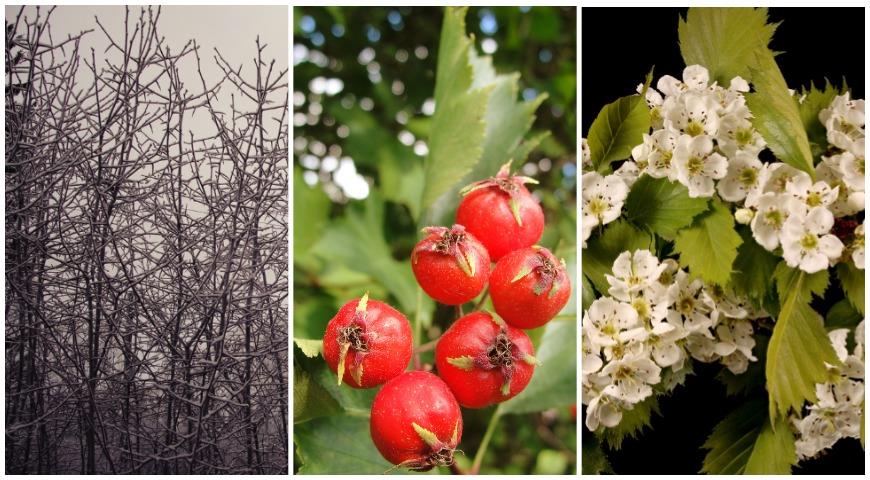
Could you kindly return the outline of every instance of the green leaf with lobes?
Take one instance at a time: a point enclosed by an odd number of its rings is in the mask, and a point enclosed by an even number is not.
[[[713,431],[704,444],[702,448],[709,450],[704,459],[701,473],[722,475],[737,474],[790,474],[792,465],[797,462],[793,435],[785,418],[778,418],[773,426],[765,414],[763,399],[748,401],[732,412],[716,425]]]
[[[815,178],[813,157],[809,141],[796,100],[789,91],[787,84],[775,60],[772,52],[767,50],[756,54],[758,68],[751,68],[754,92],[745,94],[747,104],[753,116],[752,123],[767,143],[768,147],[778,159],[800,170],[807,172],[811,178]]]
[[[647,175],[642,175],[633,185],[625,203],[625,215],[635,223],[655,233],[668,240],[672,240],[680,229],[690,224],[696,216],[708,209],[708,199],[689,197],[687,188],[681,184],[664,179],[656,179]]]
[[[750,69],[756,62],[756,53],[766,50],[778,24],[767,24],[768,14],[766,8],[689,8],[685,19],[680,17],[678,23],[678,31],[680,50],[686,65],[701,65],[707,68],[710,74],[710,81],[727,88],[734,76],[740,76],[749,81],[753,79]]]
[[[639,95],[631,95],[618,99],[602,108],[590,127],[587,137],[593,169],[597,171],[607,171],[611,162],[629,158],[633,148],[643,142],[643,134],[648,133],[650,126],[650,115],[648,107],[643,96]]]
[[[368,419],[342,415],[336,415],[317,419],[295,426],[293,440],[296,447],[296,452],[301,464],[298,474],[338,475],[345,474],[379,475],[388,471],[395,474],[404,474],[408,472],[397,469],[381,456],[371,439]]]
[[[709,282],[724,286],[728,284],[730,279],[734,262],[737,257],[737,250],[743,241],[734,228],[734,219],[728,207],[718,200],[713,200],[711,210],[698,216],[690,227],[686,227],[679,231],[675,239],[674,250],[680,254],[680,266],[688,268],[691,273]]]
[[[848,262],[838,264],[836,268],[837,276],[848,300],[857,310],[863,314],[865,313],[864,299],[865,295],[864,291],[865,283],[864,271],[856,268],[852,263]]]
[[[553,320],[546,325],[543,336],[534,357],[522,359],[528,363],[538,364],[528,386],[515,397],[499,405],[499,413],[525,413],[541,411],[557,407],[569,406],[576,403],[577,360],[576,337],[577,323],[573,320]]]
[[[465,9],[448,7],[442,32],[436,87],[436,111],[429,139],[430,154],[426,160],[426,182],[423,205],[426,210],[421,224],[452,224],[459,199],[458,193],[463,186],[494,175],[502,164],[510,160],[520,167],[530,152],[549,136],[549,131],[539,132],[527,139],[527,135],[536,117],[535,112],[548,96],[544,93],[525,101],[519,100],[519,73],[498,74],[492,65],[492,57],[477,54],[473,42],[465,33]],[[441,106],[452,102],[467,103],[466,107],[453,112],[439,113]],[[480,124],[473,123],[468,117],[472,113],[480,115]],[[452,77],[454,71],[460,72],[463,78],[459,82]],[[466,63],[470,68],[470,77],[464,77]],[[442,65],[442,54],[446,60]]]
[[[826,364],[837,365],[841,364],[829,340],[820,316],[809,305],[810,294],[824,291],[823,282],[801,271],[791,274],[778,269],[776,276],[781,302],[781,308],[768,346],[765,370],[769,395],[769,415],[772,421],[778,417],[785,418],[791,410],[800,411],[805,401],[816,402],[815,384],[825,382],[828,374]]]

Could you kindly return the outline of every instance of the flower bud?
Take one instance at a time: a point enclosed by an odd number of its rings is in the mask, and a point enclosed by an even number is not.
[[[749,224],[754,216],[754,210],[746,208],[741,208],[736,210],[735,215],[735,220],[740,224]]]

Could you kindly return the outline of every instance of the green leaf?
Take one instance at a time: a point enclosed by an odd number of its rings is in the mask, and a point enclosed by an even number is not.
[[[474,42],[465,33],[465,18],[467,7],[462,8],[448,7],[445,12],[438,51],[435,92],[436,110],[432,118],[431,135],[428,142],[429,154],[424,162],[425,182],[422,192],[421,208],[425,210],[467,174],[480,158],[483,152],[486,107],[495,85],[488,85],[481,89],[473,88],[473,71],[470,52]]]
[[[600,171],[607,168],[611,162],[629,158],[632,148],[642,143],[644,133],[648,133],[650,126],[650,119],[649,110],[644,99],[639,95],[633,95],[620,98],[602,108],[590,127],[587,138],[593,168]]]
[[[680,16],[678,27],[680,49],[686,65],[700,64],[709,70],[711,82],[716,81],[721,85],[727,87],[735,76],[740,76],[748,81],[752,79],[750,68],[756,61],[755,53],[765,50],[773,35],[777,25],[767,23],[767,8],[689,8],[685,20]]]
[[[825,327],[828,332],[836,329],[843,328],[850,329],[846,339],[846,346],[848,351],[852,351],[855,346],[854,332],[855,327],[865,318],[860,312],[856,311],[848,299],[842,299],[829,309],[825,317]]]
[[[296,424],[320,417],[338,414],[343,410],[334,398],[315,380],[311,374],[294,363],[293,408],[293,420]]]
[[[312,250],[315,255],[330,263],[338,262],[353,270],[367,274],[386,287],[399,302],[399,310],[406,312],[415,311],[417,299],[416,282],[410,267],[410,261],[396,261],[384,236],[384,203],[374,190],[365,201],[349,204],[344,216],[333,221],[323,233],[322,237]],[[427,296],[427,308],[423,309],[428,312],[432,310],[433,302]]]
[[[613,262],[623,251],[633,251],[639,249],[647,249],[655,252],[655,246],[653,238],[650,234],[637,229],[625,221],[620,219],[604,227],[603,234],[591,238],[582,256],[582,270],[598,291],[602,293],[607,292],[609,285],[604,275],[612,273]]]
[[[383,458],[374,445],[370,436],[368,419],[339,415],[322,418],[295,425],[293,439],[296,446],[296,452],[301,464],[298,474],[338,475],[343,474],[382,474],[394,467]],[[394,469],[389,473],[408,474],[406,470]]]
[[[816,400],[815,384],[824,382],[828,376],[825,362],[832,365],[840,364],[826,333],[821,318],[807,303],[811,292],[819,292],[821,283],[816,279],[809,278],[804,272],[798,272],[792,281],[790,276],[785,284],[777,275],[777,284],[781,294],[781,307],[767,351],[766,370],[770,417],[774,418],[778,415],[785,417],[791,409],[799,411],[806,399],[812,403]],[[788,290],[781,289],[787,284]]]
[[[780,258],[760,246],[752,236],[751,231],[748,227],[741,226],[737,228],[743,242],[738,249],[737,257],[734,262],[731,283],[735,293],[747,296],[756,307],[761,306],[763,299],[771,293],[773,286],[771,280]]]
[[[584,436],[582,443],[582,450],[581,461],[582,459],[581,472],[582,475],[599,475],[603,473],[613,473],[612,468],[596,437],[592,436],[588,439]]]
[[[415,221],[420,215],[421,192],[424,182],[423,159],[414,154],[412,148],[402,144],[390,126],[384,124],[373,114],[364,110],[357,105],[349,109],[337,102],[329,104],[329,113],[338,122],[348,127],[349,135],[343,140],[342,147],[344,152],[352,158],[359,167],[376,168],[378,174],[377,183],[380,191],[386,200],[406,205]]]
[[[545,328],[544,334],[535,356],[542,366],[536,367],[529,385],[517,396],[499,405],[499,411],[503,413],[524,413],[541,411],[551,408],[571,405],[576,403],[577,354],[576,343],[577,323],[573,320],[549,322]]]
[[[659,414],[657,397],[653,395],[634,405],[631,410],[624,411],[622,419],[616,427],[610,428],[601,427],[595,432],[597,437],[602,441],[607,444],[610,449],[617,450],[621,449],[622,443],[625,438],[635,438],[650,424],[653,413]]]
[[[373,398],[379,389],[355,389],[346,385],[338,386],[336,373],[331,370],[322,358],[309,358],[294,348],[294,373],[298,367],[308,373],[313,381],[315,382],[333,398],[347,415],[362,417],[369,417]]]
[[[775,422],[765,422],[757,439],[751,455],[743,472],[748,475],[773,474],[790,474],[792,466],[798,463],[795,448],[795,441],[788,418],[777,418]]]
[[[827,150],[828,146],[826,129],[819,119],[819,114],[823,109],[828,108],[835,97],[848,91],[844,84],[843,88],[835,87],[826,79],[824,90],[819,90],[811,82],[809,90],[801,90],[798,97],[805,96],[804,102],[799,103],[799,110],[803,126],[807,134],[814,160],[817,162],[822,154]]]
[[[480,92],[485,91],[490,92],[483,111],[485,128],[480,144],[482,149],[479,159],[470,162],[468,170],[434,200],[423,223],[430,224],[451,224],[459,201],[458,191],[465,185],[495,175],[500,166],[513,158],[515,167],[520,167],[532,149],[548,136],[550,132],[540,132],[528,140],[524,140],[536,117],[534,112],[547,97],[546,93],[527,101],[519,101],[519,73],[497,74],[492,65],[491,57],[478,55],[472,47],[468,49],[468,60],[472,67],[472,82],[469,89]],[[465,154],[459,151],[454,158],[447,158],[449,162],[465,161]],[[456,138],[445,138],[445,141],[456,141]],[[432,131],[433,139],[440,132]],[[466,135],[463,131],[457,135]]]
[[[587,310],[595,300],[595,293],[592,287],[592,285],[585,273],[582,277],[582,305],[581,307],[583,311]]]
[[[857,311],[847,299],[843,299],[832,306],[829,310],[825,318],[825,326],[829,331],[838,328],[845,328],[854,329],[864,317],[861,313]]]
[[[757,55],[759,68],[752,68],[752,77],[754,92],[745,95],[748,106],[753,115],[752,122],[767,143],[768,147],[778,159],[800,170],[807,172],[814,179],[815,173],[812,153],[809,142],[796,101],[789,91],[785,80],[770,50]]]
[[[773,428],[764,412],[764,400],[756,400],[747,402],[724,418],[715,428],[704,444],[702,448],[710,450],[705,457],[701,473],[722,475],[741,474],[791,474],[791,468],[796,462],[794,439],[786,419],[778,418]]]
[[[295,167],[294,172],[294,180],[293,197],[294,205],[306,205],[293,214],[293,260],[296,265],[305,265],[311,268],[316,267],[310,264],[311,259],[308,252],[321,236],[323,230],[326,226],[331,205],[330,199],[319,186],[310,187],[303,181],[301,168]]]
[[[294,338],[294,342],[305,355],[310,358],[314,358],[319,357],[323,350],[323,341],[315,339],[304,339]]]
[[[647,175],[642,175],[633,185],[625,203],[625,215],[639,226],[644,227],[668,240],[672,240],[680,229],[690,224],[697,215],[707,210],[708,206],[708,200],[704,198],[693,198],[689,197],[687,188],[681,184],[664,179],[656,179]]]
[[[697,217],[691,226],[683,229],[676,236],[674,247],[674,251],[680,254],[680,265],[688,268],[692,274],[700,277],[706,281],[721,285],[727,285],[731,276],[732,267],[737,256],[737,249],[743,241],[734,228],[734,219],[729,209],[720,201],[712,201],[712,210]]]
[[[859,270],[850,262],[837,264],[836,273],[845,293],[846,297],[851,303],[862,315],[865,313],[864,300],[865,296],[864,291],[865,283],[863,270]]]
[[[538,452],[535,465],[532,474],[537,475],[563,475],[568,465],[568,459],[565,453],[556,450],[548,449],[544,449]]]
[[[802,303],[809,303],[812,299],[812,295],[819,297],[823,297],[829,283],[829,275],[827,270],[823,270],[812,274],[808,274],[798,269],[789,267],[784,260],[779,262],[773,274],[773,278],[780,298],[784,299],[787,295],[792,294],[796,296],[796,301]]]

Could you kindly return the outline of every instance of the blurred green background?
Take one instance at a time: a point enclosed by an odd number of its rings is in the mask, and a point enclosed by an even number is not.
[[[408,262],[411,250],[420,237],[420,185],[416,178],[428,150],[427,142],[434,105],[435,76],[443,9],[434,7],[295,7],[294,12],[294,82],[293,101],[294,201],[294,338],[321,339],[327,323],[343,303],[368,291],[371,297],[387,301],[411,318],[421,318],[416,345],[436,339],[455,317],[453,308],[438,306],[419,292]],[[515,162],[513,168],[541,181],[531,189],[543,205],[548,225],[540,243],[567,260],[576,292],[576,9],[564,7],[470,7],[465,21],[479,54],[491,55],[498,73],[519,72],[519,99],[528,101],[545,92],[549,96],[538,109],[529,136],[550,132],[523,163]],[[576,423],[567,405],[541,411],[500,417],[480,473],[573,473],[576,469]],[[294,473],[301,464],[317,463],[330,454],[311,447],[313,443],[330,441],[326,431],[333,426],[345,436],[368,435],[367,423],[354,420],[363,417],[375,391],[338,390],[327,386],[330,373],[323,371],[321,358],[309,358],[296,346],[294,352],[294,419],[296,426]],[[465,426],[459,465],[468,467],[494,409],[463,410]],[[355,419],[333,424],[322,418],[328,406]],[[575,322],[574,296],[555,323]],[[308,405],[314,397],[324,408],[298,411],[295,404]],[[545,328],[527,332],[538,345]],[[432,363],[431,351],[423,355],[423,363]],[[576,357],[576,350],[563,352]]]

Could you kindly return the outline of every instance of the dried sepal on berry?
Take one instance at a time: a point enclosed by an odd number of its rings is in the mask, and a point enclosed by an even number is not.
[[[521,192],[519,186],[526,184],[538,184],[538,181],[530,177],[517,175],[510,175],[510,166],[513,160],[509,160],[508,162],[501,166],[496,175],[492,177],[472,183],[460,190],[460,195],[465,196],[479,189],[494,187],[498,188],[510,196],[509,205],[514,218],[519,226],[523,226],[523,222],[520,213],[520,204],[518,198]]]
[[[358,303],[354,313],[354,316],[350,324],[340,330],[338,340],[340,348],[339,361],[337,370],[338,380],[338,385],[342,384],[344,373],[347,367],[346,362],[348,353],[353,349],[353,362],[349,369],[357,384],[361,384],[363,371],[362,361],[368,351],[368,336],[366,332],[366,315],[368,300],[368,292],[366,292]]]
[[[546,249],[539,247],[532,247],[537,251],[535,255],[529,257],[524,263],[510,282],[515,283],[533,272],[538,273],[538,279],[533,288],[534,294],[538,296],[548,291],[548,297],[553,298],[558,292],[562,285],[561,277],[560,273],[565,271],[566,266],[564,260],[560,260],[557,264],[555,257]]]
[[[416,263],[419,251],[429,251],[454,257],[458,265],[467,276],[474,277],[476,273],[477,253],[467,245],[468,237],[464,226],[456,224],[449,228],[437,226],[431,226],[423,228],[423,232],[429,235],[415,249],[412,255],[412,261]]]

